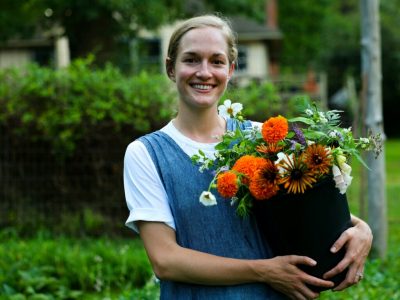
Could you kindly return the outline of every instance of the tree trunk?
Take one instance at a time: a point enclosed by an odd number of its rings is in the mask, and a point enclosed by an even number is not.
[[[360,0],[361,12],[361,37],[362,77],[363,87],[366,97],[366,109],[365,126],[374,134],[380,133],[384,139],[382,107],[381,64],[379,5],[379,0]],[[368,221],[371,227],[374,237],[371,256],[385,258],[387,247],[387,214],[385,186],[385,152],[383,147],[382,152],[376,160],[373,153],[367,153],[367,163],[370,169],[368,171]]]

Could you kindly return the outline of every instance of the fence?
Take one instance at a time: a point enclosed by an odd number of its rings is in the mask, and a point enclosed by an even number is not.
[[[26,230],[40,226],[55,227],[67,231],[90,231],[100,235],[103,231],[112,232],[119,231],[123,226],[124,221],[127,216],[127,210],[124,198],[122,176],[124,152],[127,144],[134,138],[129,136],[129,132],[123,137],[109,133],[106,129],[91,135],[88,139],[80,141],[75,152],[72,156],[61,159],[57,153],[52,153],[48,142],[32,140],[25,135],[18,137],[3,126],[0,130],[0,227],[11,226],[18,226]]]

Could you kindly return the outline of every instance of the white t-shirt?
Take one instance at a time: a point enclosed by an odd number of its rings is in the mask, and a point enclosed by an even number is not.
[[[134,221],[146,221],[163,222],[175,230],[175,223],[170,208],[167,194],[162,183],[152,159],[145,146],[142,142],[136,140],[128,145],[124,159],[124,171],[123,173],[125,196],[128,208],[130,212],[125,224],[138,233],[138,229]],[[177,130],[171,121],[160,130],[170,136],[183,150],[190,157],[202,150],[208,158],[214,158],[215,147],[218,142],[214,143],[203,143],[197,142],[187,137]],[[253,122],[253,126],[260,126],[260,123]]]

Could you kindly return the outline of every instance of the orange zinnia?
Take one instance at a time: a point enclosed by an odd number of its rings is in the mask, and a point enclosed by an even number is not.
[[[238,188],[237,175],[231,171],[227,171],[218,175],[217,180],[217,189],[220,195],[225,198],[230,198],[236,195]]]
[[[278,183],[279,177],[279,173],[278,169],[274,163],[269,160],[266,160],[266,164],[256,172],[251,180],[249,187],[250,192],[256,200],[264,200],[268,199],[277,194],[279,188]]]
[[[280,116],[268,118],[268,120],[263,123],[261,132],[263,137],[266,142],[271,143],[276,143],[284,139],[288,133],[288,123],[286,118],[282,116],[278,115]]]
[[[266,159],[249,155],[244,155],[237,160],[231,169],[239,173],[244,175],[244,177],[240,179],[243,184],[248,185],[255,172],[265,164]]]

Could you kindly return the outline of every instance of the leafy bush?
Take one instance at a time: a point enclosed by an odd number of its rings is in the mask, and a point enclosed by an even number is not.
[[[56,152],[63,155],[72,153],[76,146],[77,141],[91,135],[98,127],[110,125],[114,132],[119,132],[123,126],[128,126],[138,133],[144,133],[149,131],[170,118],[175,97],[168,81],[163,75],[150,75],[144,72],[131,78],[124,75],[116,68],[109,64],[102,69],[96,69],[91,66],[93,56],[86,59],[79,59],[73,62],[69,68],[57,70],[30,64],[26,69],[6,69],[0,71],[0,122],[17,135],[28,135],[35,140],[44,140],[50,142]]]
[[[0,211],[0,227],[18,225],[28,236],[39,227],[65,230],[67,234],[85,233],[97,236],[107,231],[114,233],[122,231],[120,227],[115,228],[116,220],[122,220],[126,213],[121,176],[123,155],[127,145],[138,136],[160,128],[173,116],[176,110],[177,94],[166,75],[142,73],[129,78],[110,64],[101,69],[93,67],[91,58],[75,60],[67,69],[56,70],[31,64],[26,69],[12,69],[0,70],[0,162],[5,180],[0,183]],[[272,84],[253,84],[248,87],[236,88],[226,94],[236,101],[242,101],[250,111],[248,115],[253,116],[269,107],[280,105]]]
[[[122,240],[94,239],[76,240],[64,238],[52,238],[46,234],[26,241],[20,240],[11,232],[3,233],[0,245],[0,295],[8,299],[55,299],[81,299],[83,293],[94,293],[119,292],[136,288],[143,287],[151,276],[152,272],[144,250],[139,240]]]

